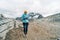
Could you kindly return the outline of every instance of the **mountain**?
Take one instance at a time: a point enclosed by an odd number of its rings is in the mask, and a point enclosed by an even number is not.
[[[39,19],[44,17],[39,13],[30,12],[28,15],[32,18],[31,19],[35,18],[33,19]]]
[[[24,33],[23,35],[23,29],[21,25],[22,25],[21,21],[19,22],[20,24],[19,23],[19,28],[14,28],[9,31],[6,35],[6,36],[5,40],[59,40],[60,38],[60,13],[53,15],[40,19],[35,20],[31,22],[29,22],[29,26],[28,31],[27,38],[25,38],[23,37]]]
[[[60,13],[58,13],[53,15],[52,15],[45,18],[44,19],[51,22],[60,22]]]
[[[31,21],[35,19],[40,19],[44,17],[40,14],[38,13],[36,13],[36,14],[32,12],[28,14],[29,16],[29,20]],[[16,20],[21,20],[21,17],[17,17]]]
[[[5,16],[2,14],[0,14],[0,21],[5,19]]]
[[[7,32],[13,28],[14,28],[14,19],[5,17],[3,14],[0,14],[0,40],[4,40]]]
[[[51,16],[51,17],[53,20],[51,21],[60,22],[60,13],[56,14]]]

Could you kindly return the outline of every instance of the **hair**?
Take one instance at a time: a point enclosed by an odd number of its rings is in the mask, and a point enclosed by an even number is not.
[[[24,12],[25,13],[27,13],[26,9]]]

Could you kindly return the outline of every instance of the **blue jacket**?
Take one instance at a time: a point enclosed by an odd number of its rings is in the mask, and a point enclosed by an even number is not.
[[[22,22],[24,23],[28,23],[29,21],[29,15],[27,14],[23,14],[21,18],[22,18]]]

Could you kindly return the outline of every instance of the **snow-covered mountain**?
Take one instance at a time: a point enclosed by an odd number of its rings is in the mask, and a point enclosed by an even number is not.
[[[31,22],[29,22],[29,28],[27,36],[27,38],[24,38],[23,35],[23,31],[21,27],[22,24],[20,22],[20,28],[16,29],[13,29],[8,32],[6,36],[6,39],[5,40],[26,40],[24,39],[29,40],[59,40],[60,36],[60,14],[56,14],[54,15],[48,16],[48,17],[36,20],[35,20]],[[9,39],[7,39],[7,38],[8,38]]]

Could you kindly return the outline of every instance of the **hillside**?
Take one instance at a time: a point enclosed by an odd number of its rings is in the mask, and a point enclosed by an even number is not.
[[[52,15],[42,19],[45,20],[46,20],[50,22],[55,22],[53,23],[57,22],[60,22],[60,13],[59,13]]]
[[[7,32],[13,28],[14,28],[14,19],[10,18],[3,17],[5,16],[1,14],[0,15],[0,40],[4,40]]]
[[[39,19],[38,20],[35,20],[29,23],[29,28],[28,28],[29,30],[28,30],[27,38],[25,38],[23,37],[23,30],[22,30],[23,28],[21,27],[22,23],[20,22],[20,24],[18,28],[14,28],[11,30],[6,34],[6,37],[5,40],[25,40],[26,39],[26,40],[58,40],[60,38],[60,30],[59,30],[60,28],[59,26],[60,26],[60,23],[58,22],[60,18],[60,14],[56,14],[45,18]],[[59,16],[58,15],[59,15]],[[58,19],[57,19],[58,18]],[[57,21],[56,21],[57,20]]]

